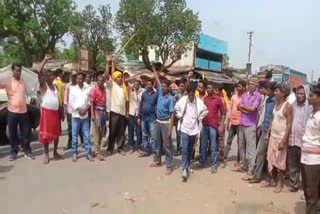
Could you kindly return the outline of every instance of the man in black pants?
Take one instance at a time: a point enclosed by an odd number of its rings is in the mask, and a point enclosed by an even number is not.
[[[110,113],[109,130],[110,130],[108,146],[107,151],[107,155],[111,155],[113,153],[116,139],[118,144],[117,148],[119,153],[125,155],[124,149],[125,139],[126,121],[128,117],[129,109],[129,91],[126,85],[123,80],[122,73],[115,70],[114,62],[112,62],[112,80],[109,81],[107,85],[111,90],[111,106]],[[108,71],[108,64],[107,62],[106,71],[106,76],[109,76]]]
[[[29,115],[27,111],[26,88],[24,80],[21,77],[22,65],[13,63],[12,66],[12,76],[4,78],[0,80],[0,89],[5,89],[8,99],[8,103],[7,124],[9,131],[9,139],[11,146],[11,154],[9,160],[12,161],[17,158],[18,148],[18,128],[19,126],[22,136],[22,145],[24,152],[26,158],[30,159],[34,159],[31,152],[30,141],[31,127]]]

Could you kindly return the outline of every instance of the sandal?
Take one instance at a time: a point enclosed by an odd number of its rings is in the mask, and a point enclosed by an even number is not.
[[[55,161],[56,160],[63,160],[64,159],[63,156],[58,153],[55,153],[53,157]]]
[[[251,184],[261,183],[262,180],[260,179],[254,178],[250,180],[247,182]]]
[[[161,163],[157,162],[153,162],[148,166],[153,167],[160,167],[161,165]]]
[[[104,161],[106,159],[100,154],[96,156],[96,159],[99,161]]]
[[[265,188],[270,187],[274,187],[277,185],[272,181],[262,181],[261,185],[259,186]]]
[[[293,193],[298,191],[298,190],[294,188],[289,186],[285,186],[282,191],[288,193]]]
[[[49,156],[47,155],[46,154],[43,160],[43,164],[49,164]]]
[[[280,193],[282,191],[283,187],[284,186],[276,186],[274,190],[272,191],[275,193]]]
[[[172,174],[173,172],[174,171],[170,168],[167,168],[165,175],[168,176]]]

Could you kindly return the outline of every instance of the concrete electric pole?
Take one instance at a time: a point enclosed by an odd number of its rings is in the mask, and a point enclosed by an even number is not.
[[[248,32],[249,38],[249,44],[248,59],[248,63],[251,63],[251,57],[252,43],[252,37],[254,33],[255,32],[252,31]]]
[[[248,57],[248,61],[246,65],[246,67],[247,79],[248,79],[250,74],[251,74],[252,65],[251,61],[251,57],[252,43],[252,38],[254,33],[255,32],[251,31],[249,33],[248,31],[249,39],[249,46]]]

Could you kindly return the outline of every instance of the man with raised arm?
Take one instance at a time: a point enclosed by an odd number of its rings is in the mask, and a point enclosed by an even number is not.
[[[18,126],[21,132],[22,138],[22,146],[24,153],[25,157],[29,159],[34,159],[31,151],[30,142],[31,127],[30,120],[27,110],[26,87],[24,80],[21,78],[22,68],[22,64],[18,63],[13,63],[11,67],[12,69],[12,76],[0,79],[0,89],[5,89],[8,99],[8,103],[7,110],[8,108],[7,119],[7,124],[9,131],[9,141],[11,145],[11,154],[8,160],[12,161],[17,158],[19,141],[18,136]]]
[[[166,169],[167,167],[166,175],[171,175],[173,170],[172,162],[173,160],[173,149],[171,140],[174,116],[174,97],[170,93],[169,87],[171,83],[168,79],[163,79],[162,83],[161,83],[158,75],[154,67],[153,70],[158,89],[158,96],[156,112],[157,117],[156,122],[156,129],[157,133],[156,142],[156,158],[150,166],[152,167],[161,166],[162,147],[164,149],[166,157]]]
[[[62,107],[59,102],[59,93],[57,88],[54,83],[55,75],[54,71],[48,70],[44,75],[43,68],[45,64],[51,57],[50,55],[46,55],[43,61],[40,69],[38,72],[38,76],[40,87],[40,91],[42,99],[41,108],[40,124],[39,133],[39,142],[44,145],[44,150],[45,150],[43,163],[48,165],[49,161],[49,144],[54,142],[54,148],[53,155],[54,159],[59,160],[63,158],[57,151],[59,139],[61,132],[61,121],[64,118],[59,115],[63,115]]]

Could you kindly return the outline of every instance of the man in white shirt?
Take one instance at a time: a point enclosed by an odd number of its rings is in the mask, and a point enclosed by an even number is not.
[[[177,103],[175,107],[175,112],[176,116],[179,120],[177,129],[180,130],[181,135],[182,157],[182,178],[184,182],[186,181],[190,172],[190,166],[194,145],[198,135],[201,130],[202,119],[206,116],[208,112],[206,107],[203,102],[200,98],[195,97],[195,89],[193,85],[189,85],[187,89],[188,96],[182,97]]]
[[[319,198],[320,192],[320,87],[315,86],[311,88],[309,96],[309,102],[312,106],[313,110],[307,122],[305,134],[303,135],[301,149],[301,170],[302,184],[304,192],[306,203],[306,214],[317,214],[317,203]]]
[[[138,119],[139,107],[142,93],[143,89],[139,87],[141,83],[139,79],[135,79],[135,81],[133,85],[130,90],[129,97],[129,110],[128,131],[128,135],[129,141],[128,143],[132,153],[138,150],[142,143],[142,133],[140,124],[138,124]],[[136,142],[134,139],[135,133],[136,135]]]
[[[90,120],[88,116],[89,106],[89,99],[90,87],[84,83],[85,75],[81,72],[77,74],[77,86],[71,88],[70,91],[69,105],[70,105],[72,112],[72,155],[73,153],[72,161],[75,162],[77,161],[78,152],[77,148],[78,144],[77,145],[78,139],[79,131],[81,131],[83,136],[83,141],[86,153],[86,157],[90,162],[94,161],[91,154],[90,133]]]

